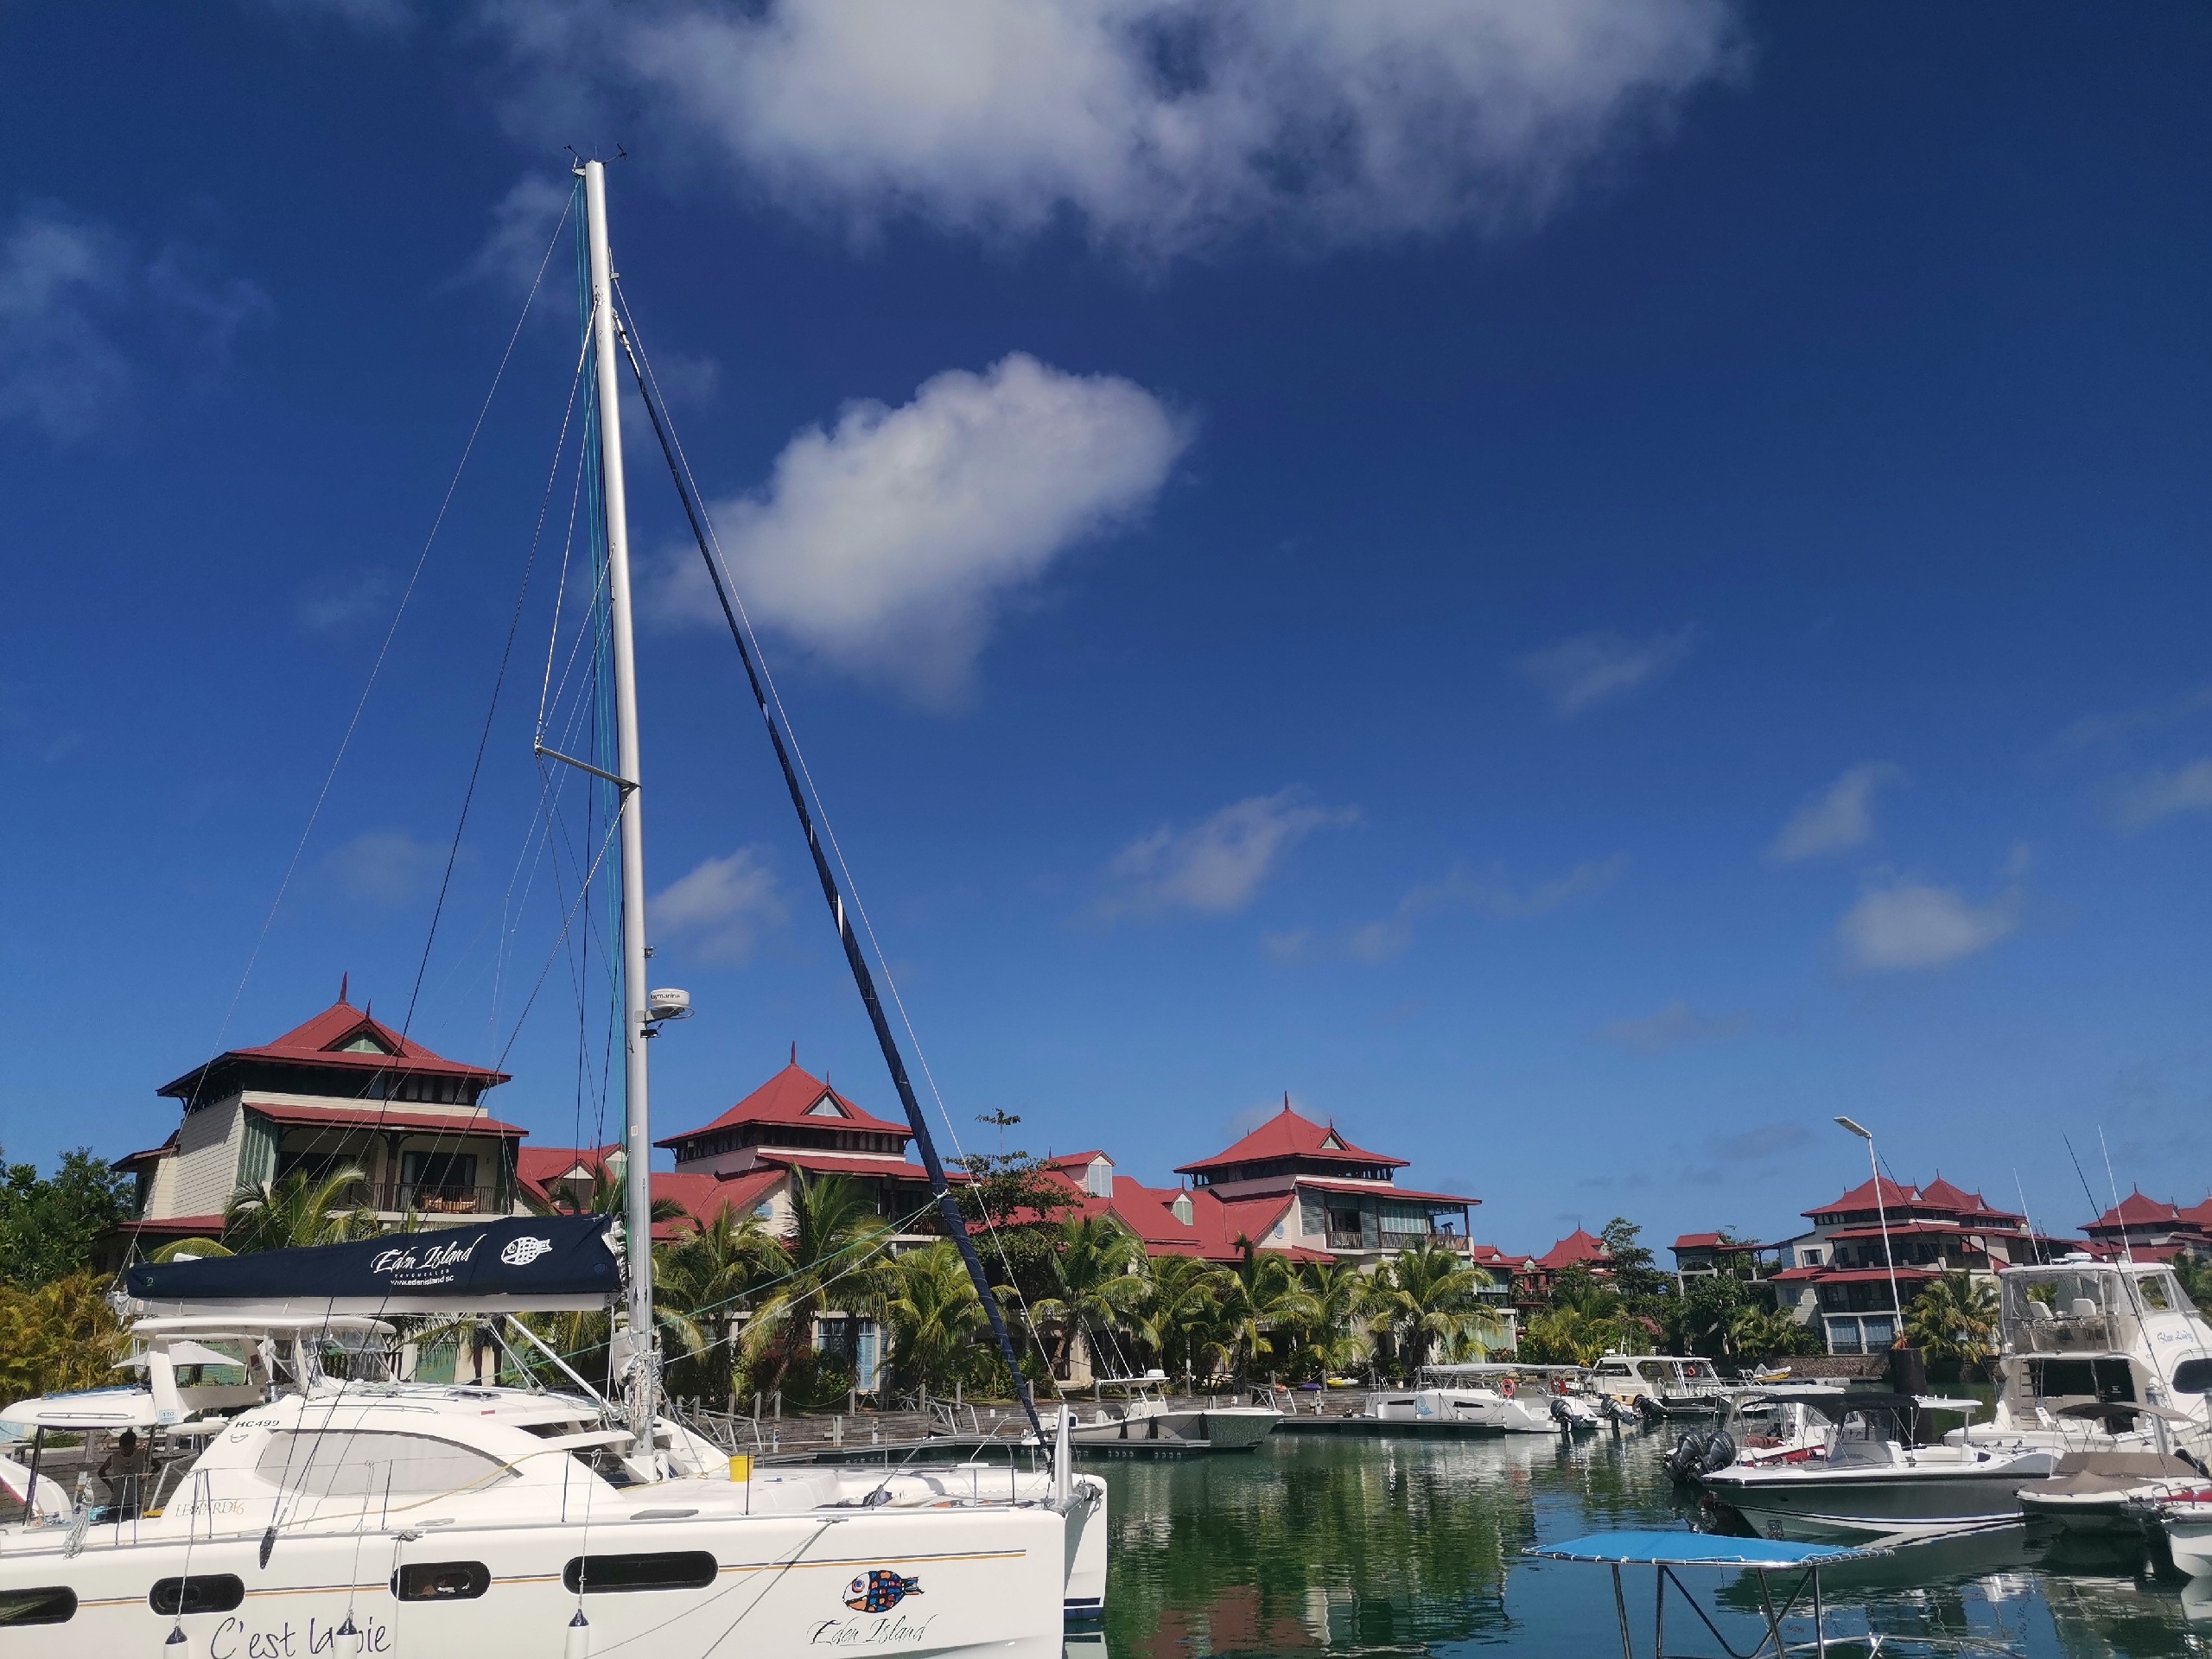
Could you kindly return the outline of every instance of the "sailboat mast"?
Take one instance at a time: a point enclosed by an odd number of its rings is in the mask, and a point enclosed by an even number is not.
[[[583,164],[596,397],[607,560],[618,772],[621,779],[620,851],[626,1092],[625,1148],[627,1317],[632,1365],[626,1391],[630,1428],[640,1437],[633,1450],[649,1456],[658,1364],[653,1349],[645,917],[639,753],[631,586],[616,341],[604,164],[595,159]]]

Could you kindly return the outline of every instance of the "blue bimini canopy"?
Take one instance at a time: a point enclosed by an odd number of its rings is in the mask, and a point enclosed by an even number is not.
[[[265,1317],[289,1314],[454,1314],[585,1310],[606,1307],[620,1291],[620,1268],[607,1215],[510,1218],[389,1235],[346,1243],[135,1267],[127,1274],[127,1289],[149,1315],[224,1312]]]
[[[1727,1537],[1693,1532],[1650,1530],[1603,1533],[1529,1549],[1527,1554],[1541,1558],[1605,1564],[1779,1569],[1860,1559],[1883,1551],[1755,1538]]]

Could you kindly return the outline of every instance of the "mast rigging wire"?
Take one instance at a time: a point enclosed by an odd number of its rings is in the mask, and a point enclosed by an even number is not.
[[[710,550],[701,505],[696,502],[677,457],[655,396],[628,328],[619,325],[617,330],[732,637],[783,775],[844,953],[908,1122],[915,1133],[945,1230],[963,1258],[1027,1416],[1041,1443],[1046,1433],[999,1305],[959,1210],[874,982],[868,959],[848,915],[844,898],[817,833],[800,780],[765,691],[721,571]]]

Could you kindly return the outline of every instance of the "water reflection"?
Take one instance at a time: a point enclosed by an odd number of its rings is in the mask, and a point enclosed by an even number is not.
[[[1230,1659],[1230,1656],[1424,1654],[1478,1645],[1529,1654],[1617,1652],[1609,1580],[1601,1568],[1522,1560],[1529,1544],[1600,1529],[1685,1526],[1693,1512],[1658,1468],[1659,1442],[1633,1434],[1563,1444],[1546,1437],[1427,1441],[1277,1436],[1252,1455],[1109,1465],[1112,1560],[1105,1628],[1071,1637],[1069,1659]],[[1824,1580],[1836,1631],[1880,1632],[1891,1643],[1932,1638],[2043,1659],[2120,1654],[2147,1659],[2212,1652],[2212,1586],[2188,1586],[2140,1544],[2124,1540],[2091,1549],[2012,1530],[1837,1569]],[[1740,1651],[1760,1635],[1756,1585],[1707,1572],[1693,1585]],[[1631,1593],[1649,1618],[1649,1573],[1631,1569]],[[1638,1624],[1639,1653],[1650,1631]]]

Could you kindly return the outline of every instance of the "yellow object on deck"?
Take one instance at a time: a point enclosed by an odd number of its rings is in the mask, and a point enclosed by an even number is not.
[[[753,1459],[750,1455],[731,1455],[728,1459],[729,1478],[734,1484],[749,1482]]]

